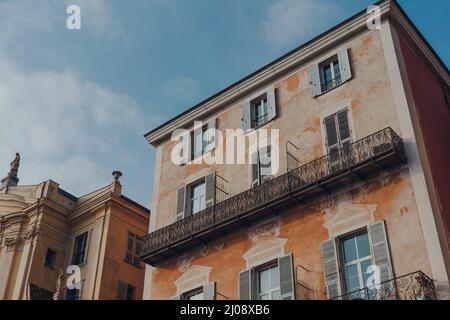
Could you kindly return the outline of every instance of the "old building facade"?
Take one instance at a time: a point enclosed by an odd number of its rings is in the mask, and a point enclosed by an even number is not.
[[[121,194],[120,172],[113,172],[114,178],[111,184],[82,197],[76,197],[60,188],[59,184],[51,180],[35,185],[18,185],[19,180],[17,174],[20,158],[18,154],[11,166],[11,172],[3,179],[0,189],[0,300],[57,300],[142,299],[144,275],[144,267],[138,256],[141,237],[147,233],[150,211]]]
[[[379,28],[370,28],[365,10],[148,133],[145,138],[156,148],[156,154],[150,234],[143,239],[142,258],[147,264],[144,299],[439,299],[449,298],[449,252],[450,204],[448,199],[450,150],[450,111],[448,97],[449,71],[395,1],[380,1],[381,23]],[[229,151],[243,146],[226,133],[228,129],[242,130],[245,139],[245,164],[224,164]],[[373,266],[379,267],[379,286],[367,287]],[[276,139],[251,140],[251,136],[265,128]],[[172,140],[172,133],[181,127],[190,132]],[[222,163],[207,160],[222,153]],[[181,163],[173,163],[174,151],[182,159]],[[206,125],[194,125],[199,120]]]

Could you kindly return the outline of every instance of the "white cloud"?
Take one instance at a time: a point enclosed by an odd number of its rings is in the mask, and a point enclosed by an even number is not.
[[[339,7],[333,3],[322,0],[281,0],[270,5],[267,9],[265,18],[263,22],[263,26],[266,38],[271,45],[284,48],[298,45],[303,41],[319,32],[323,31],[324,26],[328,26],[330,21],[337,17],[340,11]]]
[[[21,183],[36,183],[50,178],[59,182],[71,192],[81,194],[109,182],[109,173],[122,160],[127,148],[123,140],[131,137],[139,139],[144,130],[140,119],[137,115],[137,105],[130,97],[117,94],[102,86],[82,79],[71,72],[26,72],[3,56],[0,60],[0,132],[0,173],[2,177],[9,171],[9,163],[16,152],[21,152],[23,161],[19,172]],[[112,167],[105,167],[107,163]]]
[[[195,97],[199,94],[200,90],[200,86],[199,86],[198,82],[192,79],[184,77],[176,78],[170,80],[165,84],[164,89],[164,93],[170,96],[182,98],[191,98]]]

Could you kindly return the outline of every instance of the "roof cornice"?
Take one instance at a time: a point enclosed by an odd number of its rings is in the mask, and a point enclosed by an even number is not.
[[[328,49],[341,43],[362,31],[367,29],[367,12],[364,10],[355,15],[309,41],[225,89],[203,101],[144,135],[148,142],[155,147],[169,139],[173,131],[180,128],[189,128],[194,121],[204,119],[226,107],[230,107],[236,102],[245,98],[253,92],[269,84],[287,73],[293,69],[311,62]],[[415,27],[395,0],[382,0],[375,4],[380,7],[382,20],[391,17],[398,20],[405,30],[417,41],[427,57],[439,71],[442,77],[448,81],[448,72],[434,51]]]

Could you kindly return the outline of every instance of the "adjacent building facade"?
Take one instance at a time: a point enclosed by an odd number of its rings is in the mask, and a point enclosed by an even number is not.
[[[42,300],[63,299],[75,300],[120,299],[142,299],[144,275],[144,266],[138,255],[141,237],[147,233],[150,214],[149,210],[121,194],[120,172],[113,172],[114,180],[110,185],[81,197],[76,197],[60,188],[59,184],[51,180],[35,185],[18,185],[18,171],[20,156],[18,155],[11,165],[11,172],[3,179],[0,189],[0,299]],[[80,271],[78,279],[74,273]],[[80,286],[72,286],[79,281]]]
[[[396,2],[386,0],[378,3],[381,15],[380,28],[370,27],[365,10],[148,133],[145,138],[156,148],[156,154],[150,234],[143,238],[141,257],[147,263],[144,299],[444,299],[449,297],[450,191],[450,118],[448,70]],[[231,150],[237,151],[244,149],[245,162],[227,161]],[[379,270],[378,282],[369,282],[375,269]],[[174,138],[171,133],[180,128],[188,130]],[[227,134],[229,129],[237,130],[237,135]],[[177,163],[173,161],[174,155],[182,160]]]

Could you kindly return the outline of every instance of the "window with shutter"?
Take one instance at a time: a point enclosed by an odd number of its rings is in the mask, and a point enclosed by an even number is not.
[[[79,265],[86,262],[86,253],[88,236],[88,232],[86,232],[76,237],[74,241],[74,247],[73,251],[72,264],[75,265]]]
[[[280,274],[279,276],[280,282],[280,294],[281,300],[295,300],[294,284],[293,265],[293,258],[292,254],[279,258],[278,263],[279,270]]]
[[[324,119],[324,126],[326,138],[326,145],[328,153],[332,156],[334,152],[340,149],[350,145],[352,143],[351,132],[348,116],[349,110],[345,109],[329,116]]]
[[[338,258],[336,247],[336,239],[332,238],[322,243],[322,252],[323,264],[325,283],[327,294],[327,299],[332,299],[337,297],[341,295],[341,289],[339,269]]]
[[[177,218],[177,221],[182,220],[184,217],[185,212],[186,192],[186,188],[185,186],[180,188],[177,191],[177,210],[176,214]]]
[[[272,161],[271,146],[267,146],[261,148],[256,152],[252,154],[251,173],[251,188],[271,180],[273,178],[272,171]]]
[[[384,221],[380,221],[368,226],[368,230],[370,239],[370,243],[373,256],[373,263],[380,268],[380,272],[381,282],[387,281],[393,278],[393,272],[388,243],[387,235]]]
[[[239,273],[239,299],[242,300],[250,300],[252,299],[251,280],[251,271],[252,270],[248,269]]]
[[[135,234],[131,232],[128,232],[128,237],[126,250],[125,257],[125,261],[137,267],[140,267],[140,256],[139,258],[140,252],[141,238],[139,237]]]

